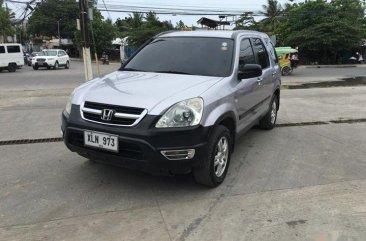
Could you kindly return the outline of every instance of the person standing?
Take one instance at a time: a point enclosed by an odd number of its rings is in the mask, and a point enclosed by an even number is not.
[[[363,64],[363,58],[362,54],[359,54],[358,57],[358,62],[359,64]]]

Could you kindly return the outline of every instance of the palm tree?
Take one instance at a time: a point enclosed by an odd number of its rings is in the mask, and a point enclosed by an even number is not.
[[[283,9],[282,8],[281,4],[279,4],[277,0],[267,0],[267,5],[262,5],[263,11],[259,12],[265,16],[265,17],[261,22],[262,25],[266,31],[267,32],[273,33],[276,29],[276,27],[282,14]]]
[[[133,12],[132,15],[130,13],[129,15],[130,27],[133,28],[137,28],[141,27],[143,23],[144,15],[141,13]]]

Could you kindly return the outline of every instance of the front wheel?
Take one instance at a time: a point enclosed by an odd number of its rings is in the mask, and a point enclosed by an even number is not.
[[[53,69],[55,70],[59,69],[59,65],[58,61],[56,61]]]
[[[38,65],[34,65],[33,68],[34,70],[38,70],[39,66]]]
[[[222,126],[216,126],[210,136],[210,139],[207,145],[206,150],[206,154],[203,158],[201,165],[194,168],[193,170],[193,174],[197,183],[207,186],[211,187],[215,187],[221,184],[224,180],[226,176],[228,170],[230,159],[232,142],[230,132],[226,127]]]
[[[274,128],[276,124],[278,108],[278,103],[279,103],[277,94],[272,99],[269,111],[266,114],[260,121],[259,124],[260,128],[267,130],[270,130]]]
[[[65,67],[65,69],[69,69],[70,68],[70,64],[69,61],[67,61]]]

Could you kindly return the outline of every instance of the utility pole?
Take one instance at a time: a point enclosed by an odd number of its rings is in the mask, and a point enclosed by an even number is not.
[[[58,26],[58,36],[59,42],[58,40],[59,44],[59,48],[61,48],[61,43],[60,28],[60,21],[63,19],[59,19],[57,22]]]
[[[88,26],[88,15],[87,17],[88,9],[88,0],[79,0],[80,18],[81,35],[82,43],[82,49],[84,66],[85,78],[86,81],[93,79],[92,66],[91,61],[90,46],[90,42]]]

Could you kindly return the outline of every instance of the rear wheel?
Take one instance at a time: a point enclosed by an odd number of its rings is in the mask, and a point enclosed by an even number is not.
[[[231,144],[232,142],[230,132],[226,127],[222,126],[216,126],[210,136],[209,144],[207,144],[206,151],[207,154],[202,161],[201,165],[194,168],[193,170],[193,174],[197,183],[207,186],[211,187],[215,187],[221,184],[224,180],[226,176],[229,165],[231,153]]]
[[[15,72],[17,68],[17,65],[13,63],[12,63],[8,65],[8,71],[11,72]]]
[[[283,76],[288,76],[292,71],[291,67],[287,66],[285,66],[284,68],[283,66],[282,73]]]
[[[69,69],[70,68],[70,64],[69,61],[67,61],[65,67],[65,69]]]
[[[275,95],[272,100],[269,111],[266,114],[260,121],[259,124],[260,128],[268,130],[270,130],[274,128],[276,124],[278,107],[278,97],[279,96]]]

